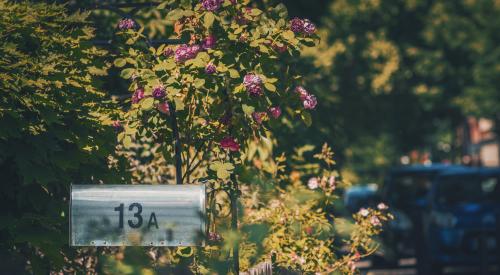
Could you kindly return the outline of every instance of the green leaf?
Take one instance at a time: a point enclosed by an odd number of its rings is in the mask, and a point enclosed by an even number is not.
[[[197,79],[194,81],[194,85],[196,88],[200,88],[204,86],[205,82],[205,80],[203,79]]]
[[[117,67],[122,67],[126,65],[126,59],[122,58],[118,58],[114,60],[114,65]]]
[[[293,31],[289,30],[286,31],[282,33],[283,38],[287,40],[291,40],[295,38],[295,35]]]
[[[198,53],[196,58],[198,58],[205,62],[205,63],[209,63],[208,62],[210,59],[210,57],[208,53],[204,52],[199,52],[201,53]]]
[[[219,63],[217,67],[217,71],[223,73],[228,71],[228,69],[225,64],[221,63]]]
[[[237,94],[245,91],[245,88],[243,84],[239,84],[241,85],[236,86],[233,92],[233,93]]]
[[[132,146],[132,140],[131,136],[125,136],[124,140],[123,138],[123,143],[124,147],[128,149],[129,148]]]
[[[204,17],[204,25],[206,29],[208,29],[212,26],[215,19],[215,17],[213,13],[211,12],[207,12]]]
[[[253,8],[250,13],[252,16],[257,16],[261,14],[263,12],[259,9]]]
[[[157,78],[156,74],[151,70],[149,69],[142,69],[140,74],[142,79],[147,80],[156,80]]]
[[[238,71],[234,69],[229,69],[228,72],[229,70],[229,74],[231,78],[240,78],[240,75]]]
[[[184,64],[194,66],[194,68],[204,68],[206,63],[202,58],[201,56],[198,56],[194,59],[189,60]]]
[[[282,3],[278,4],[274,9],[276,13],[277,12],[279,16],[283,18],[288,17],[288,12],[286,6],[283,4]]]
[[[253,115],[252,114],[255,110],[256,109],[252,106],[246,105],[247,104],[242,104],[242,109],[245,115],[249,116]]]
[[[181,98],[177,97],[174,98],[175,106],[176,111],[179,111],[184,110],[185,106],[183,100]]]
[[[306,126],[310,127],[312,124],[312,118],[310,114],[311,113],[305,112],[304,111],[301,115],[301,119],[303,120],[306,125]]]
[[[268,90],[272,92],[275,92],[276,91],[276,87],[275,85],[268,82],[266,82],[265,84],[264,82],[264,87]]]
[[[164,1],[156,7],[158,8],[156,9],[162,10],[160,9],[165,9],[167,5],[171,4],[174,1],[172,0],[166,0],[168,1]]]
[[[154,98],[150,97],[147,98],[142,100],[141,103],[141,109],[145,110],[149,110],[153,108],[154,102]]]
[[[215,161],[209,167],[211,170],[216,172],[218,178],[222,179],[226,179],[230,176],[231,172],[234,168],[234,166],[230,163],[223,163],[219,161]]]
[[[180,92],[181,90],[181,89],[170,86],[167,86],[166,90],[168,95],[170,96],[174,96]]]
[[[184,15],[184,10],[180,9],[176,9],[172,10],[167,14],[166,19],[169,20],[175,21],[183,17]]]
[[[98,68],[94,66],[90,66],[89,68],[88,66],[88,72],[93,75],[96,76],[104,76],[108,74],[107,70],[104,68]]]
[[[133,74],[135,71],[136,70],[132,68],[128,68],[123,70],[122,71],[120,75],[121,77],[125,79],[129,79]]]
[[[192,248],[190,247],[179,247],[176,253],[180,256],[183,257],[190,257],[192,256],[194,252]]]
[[[156,65],[155,66],[153,69],[155,71],[159,71],[161,70],[166,71],[174,69],[176,66],[175,62],[174,62],[170,60],[168,61],[163,61]]]
[[[262,44],[259,45],[259,50],[264,53],[269,53],[269,48],[266,46]]]
[[[118,142],[122,142],[125,136],[126,136],[125,133],[126,132],[120,132],[117,137],[118,141]]]

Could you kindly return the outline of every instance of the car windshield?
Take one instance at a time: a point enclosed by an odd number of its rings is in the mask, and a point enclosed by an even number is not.
[[[388,195],[392,205],[397,207],[401,207],[413,205],[415,201],[424,198],[428,193],[430,189],[432,179],[435,173],[419,173],[417,174],[396,174],[392,176],[391,181],[390,190],[388,190]]]
[[[482,177],[475,175],[459,175],[455,176],[450,176],[444,177],[438,182],[436,193],[437,194],[436,199],[439,204],[448,205],[453,205],[471,203],[477,203],[500,202],[500,186],[499,184],[500,176]]]

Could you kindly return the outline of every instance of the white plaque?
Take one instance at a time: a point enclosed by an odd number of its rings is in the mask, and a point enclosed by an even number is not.
[[[204,246],[203,235],[205,228],[205,185],[72,185],[70,208],[70,245],[75,246]]]

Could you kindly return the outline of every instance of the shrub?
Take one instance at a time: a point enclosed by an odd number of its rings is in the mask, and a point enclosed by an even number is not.
[[[98,90],[99,83],[96,77],[106,75],[108,65],[101,61],[106,52],[93,47],[89,42],[93,35],[85,14],[79,13],[71,15],[66,14],[63,6],[20,1],[16,2],[1,0],[0,5],[0,110],[0,169],[2,176],[0,188],[0,199],[3,211],[0,229],[1,262],[6,265],[3,270],[9,270],[9,266],[27,266],[29,272],[46,273],[48,269],[61,270],[66,260],[73,259],[75,251],[68,248],[68,196],[71,183],[95,183],[115,177],[107,164],[107,156],[114,151],[113,139],[115,135],[111,126],[103,126],[104,114],[111,110],[105,102],[105,94]]]

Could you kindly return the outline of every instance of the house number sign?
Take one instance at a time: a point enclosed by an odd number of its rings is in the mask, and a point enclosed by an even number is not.
[[[205,185],[72,185],[70,207],[70,245],[75,246],[199,246],[204,244],[202,238],[205,227]]]

